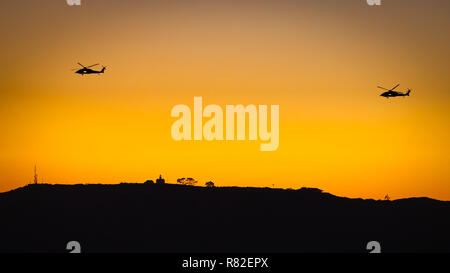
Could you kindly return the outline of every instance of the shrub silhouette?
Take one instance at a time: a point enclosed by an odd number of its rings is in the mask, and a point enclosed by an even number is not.
[[[198,182],[195,179],[191,178],[179,178],[178,180],[177,178],[177,183],[179,183],[183,185],[185,185],[192,186],[196,184]]]

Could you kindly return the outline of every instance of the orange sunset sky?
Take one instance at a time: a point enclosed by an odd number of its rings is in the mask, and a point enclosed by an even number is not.
[[[0,6],[1,63],[0,72],[0,193],[32,182],[34,164],[38,166],[39,182],[68,184],[138,182],[156,178],[160,173],[172,184],[180,177],[193,177],[203,183],[212,179],[218,186],[250,186],[287,188],[316,187],[339,196],[381,199],[388,193],[393,199],[420,196],[450,201],[449,139],[450,135],[450,32],[450,0],[385,0],[380,7],[369,7],[364,0],[232,1],[205,1],[83,0],[80,7],[68,6],[64,0],[3,0]],[[280,105],[280,145],[275,152],[260,152],[260,141],[173,141],[170,128],[175,119],[170,116],[172,106],[185,103],[193,109],[193,96],[202,96],[204,105],[249,104]],[[72,73],[78,61],[86,65],[98,63],[108,66],[104,75],[82,76]],[[389,99],[382,98],[377,85],[390,88],[401,83],[399,91],[413,90],[410,97]]]

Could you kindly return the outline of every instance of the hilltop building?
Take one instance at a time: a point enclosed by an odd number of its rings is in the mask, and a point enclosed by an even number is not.
[[[158,179],[156,179],[156,184],[165,184],[165,179],[163,179],[161,175],[160,175]]]

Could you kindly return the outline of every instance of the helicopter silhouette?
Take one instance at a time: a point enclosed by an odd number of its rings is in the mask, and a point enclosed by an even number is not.
[[[383,87],[377,86],[377,87],[381,89],[388,90],[388,91],[381,94],[380,96],[388,98],[392,97],[409,96],[411,91],[409,88],[406,93],[399,92],[397,91],[393,91],[401,84],[397,84],[396,86],[391,89],[388,89]]]
[[[102,70],[97,71],[89,68],[92,67],[99,65],[100,64],[89,65],[91,66],[85,66],[78,62],[78,65],[82,66],[84,68],[79,69],[77,68],[72,70],[78,70],[75,73],[79,74],[83,76],[86,74],[101,74],[105,72],[106,66],[103,66]]]

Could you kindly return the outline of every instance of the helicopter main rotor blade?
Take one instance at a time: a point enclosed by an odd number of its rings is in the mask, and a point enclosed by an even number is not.
[[[381,89],[388,90],[389,92],[389,89],[379,86],[376,86]]]
[[[398,84],[390,90],[392,90],[392,91],[397,88],[400,84]]]
[[[88,68],[99,65],[98,63],[96,64],[85,67]]]
[[[87,68],[85,66],[78,62],[77,64],[83,67],[83,68]]]

